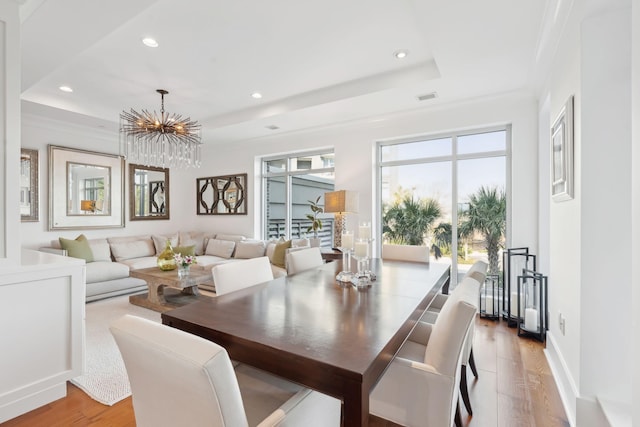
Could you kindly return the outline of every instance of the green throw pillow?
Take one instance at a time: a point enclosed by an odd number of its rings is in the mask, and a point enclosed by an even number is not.
[[[195,245],[190,245],[192,246],[178,246],[174,248],[173,249],[174,253],[178,254],[178,253],[182,255],[183,256],[195,256]]]
[[[83,259],[87,262],[93,262],[94,260],[93,254],[89,245],[87,238],[82,234],[74,240],[69,239],[59,238],[60,244],[63,249],[67,250],[68,256]]]
[[[272,260],[272,264],[285,269],[285,257],[287,249],[291,247],[292,243],[290,239],[286,241],[281,243],[277,243],[274,250]]]

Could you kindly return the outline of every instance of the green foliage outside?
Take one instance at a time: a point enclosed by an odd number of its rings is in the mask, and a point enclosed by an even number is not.
[[[443,212],[437,200],[426,198],[415,199],[410,191],[401,188],[394,195],[394,201],[390,204],[383,206],[383,238],[392,244],[424,245],[426,237],[430,236],[432,240],[432,250],[437,260],[441,256],[451,254],[452,228],[451,222],[440,222],[436,227],[435,225]],[[481,187],[469,197],[469,208],[458,212],[459,225],[458,230],[458,252],[459,256],[464,253],[462,245],[464,240],[470,240],[477,234],[481,235],[488,255],[489,263],[489,274],[499,274],[499,251],[504,245],[504,238],[506,230],[506,199],[504,191],[496,187]]]
[[[436,221],[440,218],[442,210],[438,201],[430,198],[420,199],[416,199],[411,195],[398,193],[401,197],[397,197],[395,201],[389,205],[383,206],[383,235],[386,241],[394,244],[415,245],[419,246],[425,244],[425,239],[431,231]]]

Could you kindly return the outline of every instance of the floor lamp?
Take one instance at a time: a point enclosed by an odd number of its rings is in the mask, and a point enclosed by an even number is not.
[[[324,194],[324,213],[335,213],[334,232],[334,247],[342,247],[342,233],[346,227],[346,221],[345,214],[350,213],[357,213],[359,202],[358,193],[354,191],[340,190],[339,191],[329,192]]]

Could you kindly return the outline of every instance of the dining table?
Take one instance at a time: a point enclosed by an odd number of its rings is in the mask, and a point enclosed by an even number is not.
[[[360,287],[337,281],[336,276],[342,269],[342,261],[337,261],[217,297],[199,301],[161,314],[163,324],[197,335],[220,345],[226,349],[231,359],[269,372],[291,381],[342,400],[342,424],[349,427],[369,425],[369,394],[411,331],[437,294],[447,290],[450,276],[450,265],[443,263],[421,263],[372,259],[369,268],[374,278],[368,286]]]

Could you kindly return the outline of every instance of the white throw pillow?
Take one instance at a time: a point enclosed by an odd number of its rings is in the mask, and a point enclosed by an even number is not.
[[[250,241],[240,241],[236,243],[235,255],[234,257],[238,259],[247,259],[261,257],[265,255],[265,242],[261,241]]]
[[[117,243],[110,243],[111,251],[118,262],[129,259],[142,257],[155,256],[155,249],[153,246],[152,240],[148,239],[143,240],[139,240]]]
[[[165,250],[166,244],[167,239],[170,239],[172,247],[178,246],[178,233],[171,235],[151,235],[155,247],[156,253],[154,254],[158,255]]]
[[[291,247],[294,248],[306,247],[310,247],[310,243],[309,239],[304,238],[302,239],[292,239],[292,243]]]
[[[219,256],[217,257],[227,258],[227,259],[231,257],[235,248],[236,242],[227,240],[209,239],[205,253],[206,255]]]

